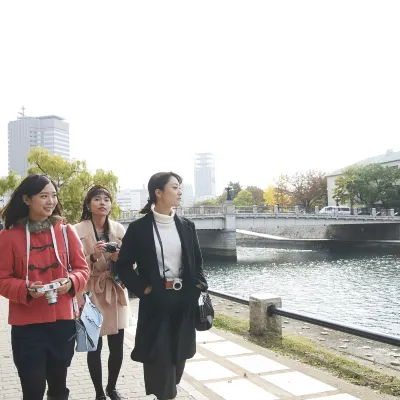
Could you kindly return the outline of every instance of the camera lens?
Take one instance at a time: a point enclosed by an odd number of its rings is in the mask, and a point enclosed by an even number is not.
[[[176,290],[180,290],[182,287],[182,282],[179,280],[175,280],[173,284],[173,289]]]

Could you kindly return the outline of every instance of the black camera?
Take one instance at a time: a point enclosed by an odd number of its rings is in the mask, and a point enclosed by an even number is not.
[[[119,247],[117,243],[113,242],[107,242],[109,243],[105,243],[106,248],[106,252],[111,253],[115,253]]]

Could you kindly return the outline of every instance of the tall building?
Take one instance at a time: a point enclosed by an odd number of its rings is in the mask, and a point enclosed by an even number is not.
[[[185,183],[185,181],[182,185],[182,197],[181,206],[184,207],[193,207],[194,203],[195,203],[194,198],[193,189],[193,185],[190,183]]]
[[[47,150],[53,155],[59,155],[68,161],[70,158],[69,125],[61,117],[53,115],[37,117],[31,117],[25,116],[23,107],[23,111],[18,119],[8,123],[8,169],[16,172],[22,177],[26,177],[29,166],[27,160],[29,152],[32,147],[41,147]]]
[[[205,196],[214,197],[216,196],[215,177],[215,162],[213,154],[209,153],[197,153],[195,156],[195,193],[196,199],[201,198]]]
[[[125,189],[117,193],[116,197],[116,201],[117,203],[123,211],[137,211],[141,209],[140,194],[139,192],[129,189]]]

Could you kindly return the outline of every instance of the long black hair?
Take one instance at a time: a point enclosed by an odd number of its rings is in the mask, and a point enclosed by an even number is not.
[[[176,178],[179,184],[181,184],[183,180],[181,176],[173,172],[160,172],[153,175],[150,179],[148,183],[149,198],[147,203],[144,208],[139,212],[142,214],[146,214],[150,212],[152,204],[155,204],[157,199],[155,192],[158,189],[163,191],[165,186],[169,181],[172,177]]]
[[[83,208],[81,217],[80,221],[88,220],[92,220],[92,213],[89,209],[89,205],[91,201],[95,196],[104,195],[110,199],[111,203],[113,203],[113,198],[110,191],[105,187],[101,185],[95,185],[91,188],[90,188],[86,196],[83,204]],[[109,219],[108,215],[107,215],[104,227],[104,233],[108,234],[110,232]]]
[[[46,186],[51,183],[54,187],[57,194],[58,194],[57,186],[55,184],[47,175],[30,175],[25,178],[14,191],[10,200],[3,210],[2,213],[6,229],[11,229],[19,220],[29,216],[29,206],[23,201],[23,196],[27,196],[29,198],[40,193],[44,188]],[[61,216],[62,210],[61,202],[60,204],[59,200],[52,214],[55,215]]]

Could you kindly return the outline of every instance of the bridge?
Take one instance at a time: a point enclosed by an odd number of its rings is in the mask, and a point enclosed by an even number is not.
[[[196,207],[178,207],[176,211],[178,215],[182,215],[194,222],[198,231],[199,239],[204,256],[218,257],[226,259],[236,259],[236,230],[252,231],[264,233],[269,229],[279,227],[321,226],[325,227],[332,226],[365,226],[365,228],[390,226],[391,235],[390,239],[397,239],[400,235],[400,216],[395,213],[394,209],[386,210],[372,209],[370,215],[362,215],[356,209],[354,215],[328,214],[321,214],[317,206],[312,213],[305,213],[297,206],[282,209],[276,206],[271,209],[262,206],[236,207],[232,201],[226,201],[223,206],[215,207],[204,206]],[[123,212],[119,221],[127,228],[130,222],[141,217],[138,211]]]

